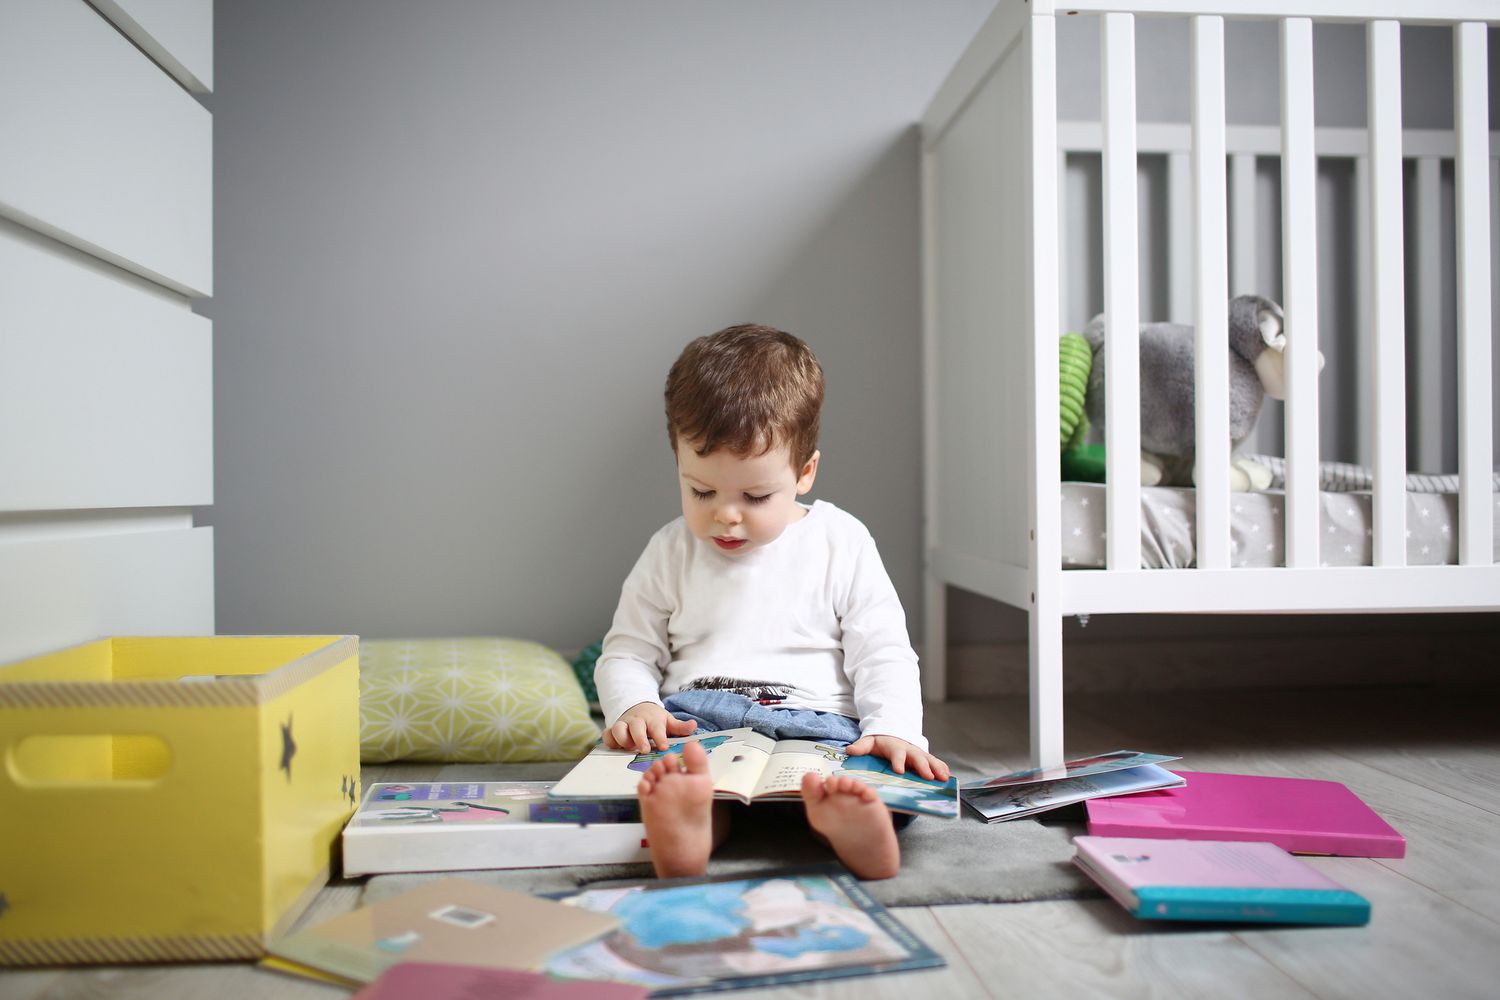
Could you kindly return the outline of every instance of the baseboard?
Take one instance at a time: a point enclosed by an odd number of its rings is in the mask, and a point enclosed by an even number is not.
[[[1450,635],[1414,634],[1236,637],[1232,639],[1172,638],[1065,642],[1063,686],[1065,691],[1137,691],[1242,687],[1353,686],[1422,683],[1500,683],[1500,676],[1493,668],[1500,645],[1493,633],[1461,633]],[[1025,642],[994,642],[950,646],[948,664],[948,697],[977,698],[1022,694],[1028,690],[1028,648]]]

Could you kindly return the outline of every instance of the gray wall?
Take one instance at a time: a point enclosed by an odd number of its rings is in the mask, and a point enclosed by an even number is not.
[[[572,647],[597,639],[608,625],[621,582],[651,532],[678,512],[659,396],[667,367],[685,341],[731,323],[758,320],[802,334],[820,355],[830,380],[818,495],[857,513],[873,530],[919,634],[920,441],[918,201],[915,120],[993,4],[988,0],[782,0],[750,4],[719,0],[481,2],[477,0],[219,0],[216,10],[216,297],[202,308],[216,320],[216,499],[201,519],[216,525],[218,626],[221,632],[348,631],[370,636],[507,633]]]
[[[871,526],[920,638],[920,433],[917,118],[992,6],[991,0],[769,0],[565,0],[219,0],[216,10],[216,298],[202,306],[216,326],[216,504],[199,518],[216,526],[218,621],[221,632],[349,631],[368,636],[509,633],[575,647],[603,634],[623,578],[651,531],[677,513],[672,467],[662,428],[659,391],[669,363],[687,339],[737,321],[780,324],[812,342],[830,377],[818,495],[851,509]],[[1141,18],[1138,27],[1141,119],[1186,120],[1186,30],[1180,21]],[[1231,121],[1270,124],[1278,120],[1275,27],[1230,23]],[[1363,35],[1358,29],[1318,26],[1318,124],[1363,124]],[[1059,108],[1065,118],[1091,118],[1098,109],[1097,36],[1092,18],[1062,18]],[[1421,29],[1404,33],[1407,122],[1441,128],[1452,119],[1444,74],[1417,71],[1444,56],[1445,36]],[[949,634],[957,643],[1025,640],[1024,614],[955,592]],[[1150,618],[1105,625],[1121,635],[1235,630],[1232,622]]]

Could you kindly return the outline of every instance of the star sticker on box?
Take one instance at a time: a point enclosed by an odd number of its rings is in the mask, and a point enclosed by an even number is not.
[[[287,721],[281,725],[282,743],[281,759],[279,767],[286,772],[288,783],[291,779],[291,762],[296,752],[297,747],[292,735],[292,716],[289,715]]]

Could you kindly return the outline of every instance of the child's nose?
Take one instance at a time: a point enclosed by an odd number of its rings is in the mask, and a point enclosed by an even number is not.
[[[731,526],[737,524],[741,521],[741,515],[736,505],[730,504],[720,505],[716,510],[716,520],[723,524]]]

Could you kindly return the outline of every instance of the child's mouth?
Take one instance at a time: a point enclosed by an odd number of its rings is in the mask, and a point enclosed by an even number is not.
[[[737,549],[745,544],[747,540],[742,538],[730,538],[714,536],[713,540],[717,546],[724,550],[733,550]]]

